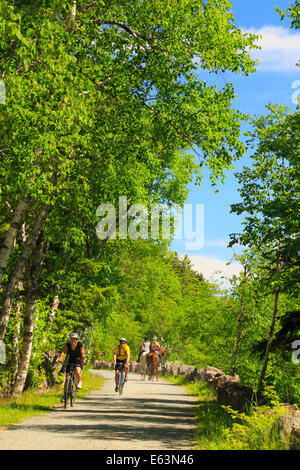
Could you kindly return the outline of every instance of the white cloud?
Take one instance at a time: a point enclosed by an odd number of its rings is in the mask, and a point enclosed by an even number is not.
[[[207,247],[227,247],[229,242],[225,240],[221,239],[217,239],[215,240],[205,240],[204,242],[204,246]]]
[[[297,70],[296,64],[300,59],[300,33],[280,26],[281,27],[266,25],[259,29],[255,28],[250,28],[243,31],[261,36],[256,43],[261,47],[261,50],[253,51],[251,55],[259,61],[258,70],[265,71],[286,71]]]
[[[194,269],[200,273],[202,273],[205,279],[209,281],[219,282],[217,283],[223,282],[225,288],[229,287],[229,283],[222,280],[222,275],[228,278],[234,275],[238,275],[242,270],[242,266],[238,263],[234,262],[229,265],[226,264],[226,261],[214,258],[210,258],[196,255],[189,255],[189,258],[191,261]]]

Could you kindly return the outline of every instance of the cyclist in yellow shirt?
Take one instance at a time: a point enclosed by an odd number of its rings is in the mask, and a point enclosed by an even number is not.
[[[130,349],[125,338],[120,338],[120,344],[114,349],[113,356],[113,363],[115,367],[115,385],[116,383],[115,392],[119,391],[118,384],[119,370],[120,364],[124,364],[125,379],[125,383],[127,381],[127,377],[129,368],[130,354]]]

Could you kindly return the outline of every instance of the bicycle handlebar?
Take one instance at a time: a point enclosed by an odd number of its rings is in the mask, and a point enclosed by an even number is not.
[[[66,373],[66,368],[67,366],[71,366],[69,372],[73,372],[74,371],[76,367],[80,367],[83,368],[83,364],[80,365],[82,366],[78,366],[76,363],[70,362],[63,362],[62,365],[60,372]]]

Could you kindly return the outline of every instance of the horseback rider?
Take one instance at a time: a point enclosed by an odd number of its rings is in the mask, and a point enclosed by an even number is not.
[[[150,351],[150,345],[151,343],[149,342],[147,337],[145,337],[143,342],[140,343],[140,351],[139,356],[137,361],[139,364],[140,358],[142,353],[145,352],[148,354]]]
[[[154,352],[158,355],[159,359],[160,366],[162,365],[162,361],[160,353],[160,346],[158,342],[157,343],[157,338],[154,334],[154,336],[152,336],[152,341],[150,345],[150,352]]]

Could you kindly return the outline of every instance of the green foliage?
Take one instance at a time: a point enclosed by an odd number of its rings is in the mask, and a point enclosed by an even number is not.
[[[54,386],[52,389],[43,392],[32,389],[28,389],[20,397],[12,397],[4,399],[0,399],[0,426],[7,426],[18,423],[32,416],[40,416],[52,410],[55,405],[60,404],[63,388],[63,384]],[[104,382],[103,378],[85,370],[83,370],[83,387],[78,391],[77,396],[79,398],[83,398],[88,393],[93,390],[99,390],[102,386]]]
[[[245,218],[243,235],[231,234],[232,240],[231,245],[238,242],[245,246],[258,250],[261,255],[261,259],[267,258],[270,265],[268,280],[281,285],[281,288],[297,291],[299,286],[299,226],[298,222],[300,214],[299,193],[299,160],[298,156],[299,146],[299,112],[291,114],[282,106],[268,106],[269,115],[253,119],[254,132],[249,133],[250,137],[249,144],[255,147],[255,152],[252,156],[252,168],[244,168],[243,172],[237,174],[242,202],[231,205],[231,211],[240,214],[246,213]]]
[[[276,428],[275,424],[279,417],[287,413],[286,410],[280,402],[273,388],[269,386],[265,390],[265,394],[271,406],[261,406],[253,407],[249,413],[239,413],[233,410],[229,407],[223,407],[233,418],[235,421],[231,429],[224,430],[224,440],[222,446],[218,449],[247,450],[282,450],[286,448],[287,442],[282,441]]]
[[[36,327],[32,363],[37,368],[44,348],[61,348],[70,330],[84,332],[88,328],[106,327],[108,319],[115,318],[114,339],[124,327],[129,338],[132,325],[138,331],[135,315],[142,315],[149,324],[147,330],[153,330],[158,319],[167,323],[172,307],[179,309],[171,279],[165,289],[157,288],[150,310],[140,298],[132,306],[134,313],[127,313],[129,307],[122,303],[122,267],[103,256],[98,264],[103,245],[95,237],[96,209],[99,204],[107,202],[117,205],[120,194],[126,196],[130,203],[142,203],[149,207],[154,202],[183,204],[187,196],[187,184],[196,176],[200,181],[202,165],[206,164],[210,169],[212,181],[222,177],[225,170],[231,168],[233,160],[241,156],[245,150],[239,139],[241,114],[231,108],[235,92],[230,84],[219,90],[200,80],[196,73],[198,66],[215,72],[228,70],[248,74],[255,70],[247,48],[254,48],[255,36],[244,33],[234,25],[229,2],[175,1],[166,6],[163,0],[101,3],[77,2],[75,19],[71,17],[72,2],[1,2],[0,21],[1,74],[5,79],[7,93],[5,106],[0,107],[0,143],[1,207],[6,207],[5,224],[10,219],[7,203],[14,209],[20,197],[28,197],[30,207],[25,218],[26,238],[30,237],[32,227],[41,208],[47,205],[48,215],[42,230],[48,247],[39,282],[39,317]],[[16,253],[11,256],[4,281],[6,286],[22,251],[22,243],[18,240]],[[54,322],[49,321],[53,299],[58,294],[60,303]],[[163,306],[159,319],[154,314],[163,295],[170,295],[169,304]],[[125,244],[119,243],[121,254]],[[167,339],[173,334],[170,326]]]
[[[293,1],[295,2],[290,3],[289,7],[286,11],[280,10],[277,6],[276,11],[281,15],[281,19],[284,19],[287,15],[291,20],[291,27],[296,29],[300,29],[300,4],[299,0]]]
[[[26,378],[25,386],[24,390],[29,389],[39,389],[42,384],[45,383],[46,379],[45,375],[32,366],[28,368],[28,370]]]

